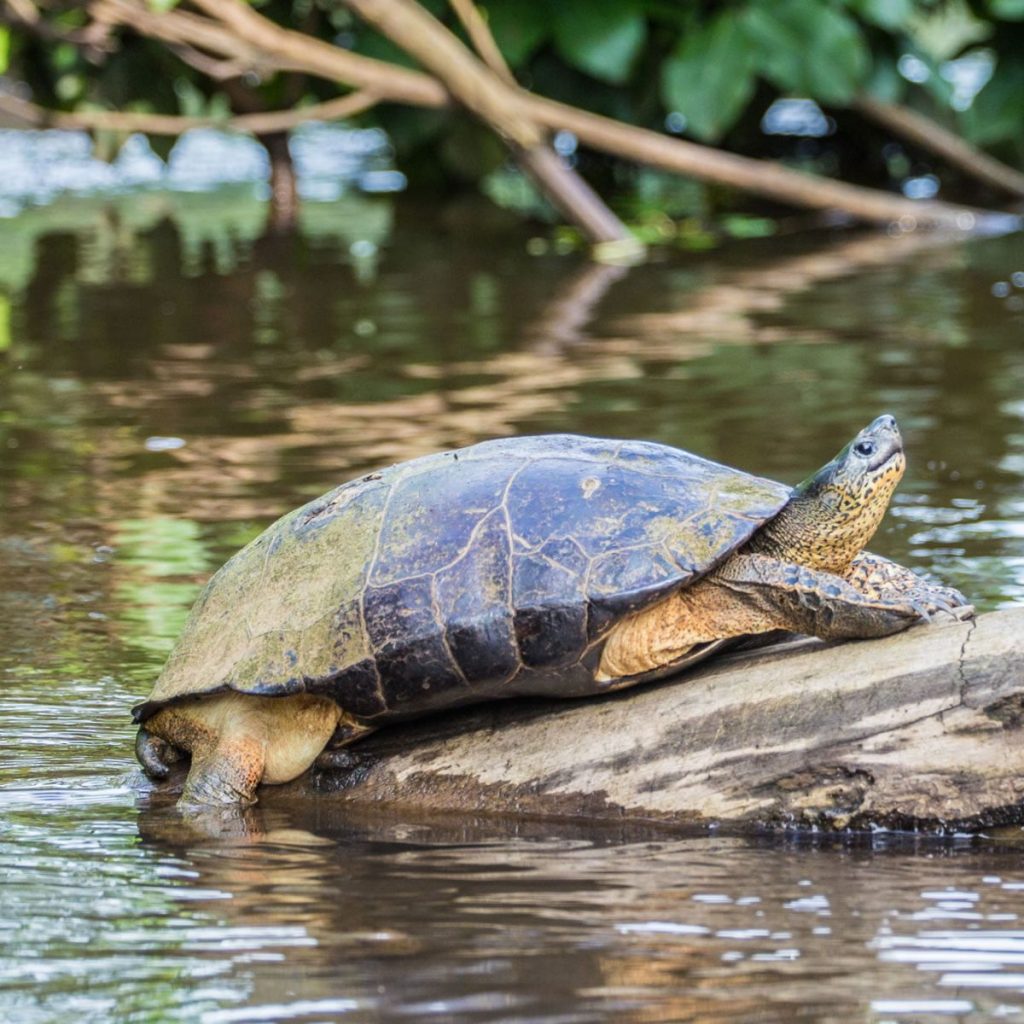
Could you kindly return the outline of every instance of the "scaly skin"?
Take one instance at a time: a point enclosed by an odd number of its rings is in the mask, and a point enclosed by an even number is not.
[[[255,790],[261,782],[272,784],[290,781],[306,771],[328,743],[344,716],[339,706],[327,698],[306,694],[277,697],[265,697],[234,693],[225,693],[169,705],[148,719],[136,747],[147,773],[159,779],[169,773],[168,765],[184,751],[191,755],[191,765],[180,805],[238,804],[245,806],[255,802]]]
[[[968,601],[955,589],[933,586],[903,567],[863,551],[879,524],[906,466],[900,436],[894,418],[882,416],[864,430],[838,456],[796,489],[792,500],[739,551],[698,583],[619,623],[608,636],[596,678],[614,688],[670,666],[683,666],[708,655],[728,638],[785,630],[814,635],[826,640],[877,637],[897,632],[936,612],[966,607]]]

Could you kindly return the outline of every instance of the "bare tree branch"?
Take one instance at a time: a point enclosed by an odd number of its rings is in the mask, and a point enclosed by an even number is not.
[[[488,67],[509,85],[517,85],[515,79],[494,39],[490,30],[473,0],[449,0],[450,4],[466,31],[474,48]]]
[[[79,47],[91,58],[97,58],[112,50],[112,45],[108,37],[109,26],[96,19],[83,29],[62,29],[45,18],[37,5],[30,0],[0,0],[0,21],[29,32],[42,39],[53,42],[67,42]]]
[[[571,222],[577,225],[589,240],[602,247],[598,258],[636,258],[645,250],[587,183],[548,146],[545,132],[523,110],[518,100],[519,88],[510,86],[482,63],[451,32],[413,0],[345,0],[348,7],[388,37],[441,81],[453,96],[495,130],[509,144],[518,163],[532,177],[550,201]],[[490,35],[482,21],[477,24],[477,34]]]
[[[773,162],[747,158],[623,123],[508,86],[504,87],[537,126],[552,130],[569,129],[586,146],[619,157],[701,180],[724,184],[796,206],[840,210],[862,221],[970,228],[985,212],[936,201],[914,201],[874,189],[860,187],[795,171]],[[298,70],[374,93],[382,101],[437,108],[451,102],[447,89],[432,76],[353,53],[276,25],[239,0],[191,0],[210,16],[204,18],[178,9],[156,14],[141,0],[90,0],[89,7],[95,14],[166,41],[187,43],[222,57],[283,70]]]
[[[594,255],[600,260],[611,262],[631,261],[643,253],[643,247],[590,187],[584,178],[564,166],[562,160],[546,145],[520,150],[517,155],[520,165],[538,184],[546,196],[580,226],[586,236],[597,245]],[[479,10],[471,0],[449,0],[477,52],[493,73],[507,85],[517,88],[516,81]]]
[[[868,96],[862,96],[853,103],[854,109],[882,125],[894,133],[932,153],[979,181],[1018,197],[1024,197],[1024,174],[973,147],[965,140],[931,119],[906,107],[888,103]]]
[[[606,153],[704,181],[723,184],[799,207],[841,211],[857,219],[879,223],[903,222],[910,226],[938,226],[969,229],[987,212],[938,201],[913,201],[879,190],[853,185],[794,170],[772,161],[752,159],[627,124],[548,99],[526,95],[524,101],[540,123],[573,132],[583,144]]]
[[[14,96],[0,93],[0,115],[7,115],[26,127],[80,130],[102,130],[176,136],[193,129],[209,127],[254,134],[263,134],[285,131],[311,120],[328,121],[349,118],[375,105],[377,98],[367,91],[360,91],[322,103],[283,111],[271,111],[240,115],[227,119],[219,119],[99,110],[68,113],[49,110]]]
[[[195,19],[215,28],[222,46],[223,38],[243,40],[248,47],[268,58],[275,58],[282,69],[299,70],[361,89],[369,89],[385,100],[417,106],[440,107],[447,105],[450,99],[442,85],[427,75],[350,52],[299,32],[282,28],[264,17],[239,0],[192,0],[193,4],[208,14],[209,18]],[[106,4],[116,4],[130,15],[144,5],[139,0],[97,0]],[[148,24],[174,19],[180,12],[173,11],[151,16]]]
[[[225,82],[242,76],[250,72],[251,68],[244,62],[233,60],[221,60],[207,55],[186,44],[168,43],[167,48],[184,63],[188,65],[214,81]]]

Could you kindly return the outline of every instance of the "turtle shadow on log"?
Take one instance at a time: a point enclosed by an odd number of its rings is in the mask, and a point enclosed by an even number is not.
[[[1024,823],[1024,608],[1012,608],[966,621],[938,621],[886,639],[829,644],[802,639],[760,650],[733,653],[680,676],[620,693],[575,700],[518,699],[481,705],[388,728],[350,748],[348,767],[339,771],[318,771],[289,785],[292,794],[317,793],[325,803],[441,811],[659,823],[685,828],[870,830],[881,829],[956,833],[1016,829]]]

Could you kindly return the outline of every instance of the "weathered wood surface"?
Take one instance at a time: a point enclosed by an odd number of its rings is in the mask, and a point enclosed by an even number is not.
[[[353,748],[350,770],[317,772],[286,788],[296,795],[316,789],[318,800],[445,811],[647,820],[687,824],[977,828],[1024,821],[1024,607],[983,615],[974,621],[933,623],[887,639],[827,646],[811,640],[787,650],[740,655],[714,662],[677,680],[603,698],[566,702],[499,702],[383,731]]]

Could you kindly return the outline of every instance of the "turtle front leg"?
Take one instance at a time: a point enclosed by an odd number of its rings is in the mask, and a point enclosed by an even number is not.
[[[595,678],[598,683],[620,686],[687,667],[721,648],[731,638],[764,634],[779,630],[808,634],[827,640],[881,637],[895,633],[950,607],[952,601],[916,577],[918,588],[907,587],[905,578],[887,569],[877,569],[893,578],[880,594],[868,587],[864,590],[843,577],[757,553],[736,554],[706,578],[616,625],[607,638]],[[870,578],[870,565],[863,563],[863,573]]]
[[[713,575],[715,582],[735,596],[754,618],[771,624],[771,628],[782,628],[830,640],[882,637],[901,631],[941,610],[951,610],[945,595],[915,576],[918,586],[908,587],[905,578],[894,573],[890,583],[881,588],[864,584],[858,572],[851,579],[755,553],[746,553],[732,558]],[[870,564],[864,563],[865,578],[877,580],[879,572],[888,572],[877,566],[872,576]]]
[[[930,615],[939,610],[959,619],[972,617],[974,610],[967,598],[957,589],[930,582],[904,566],[868,552],[862,552],[854,560],[844,579],[866,596],[891,599],[908,599],[928,610]]]

